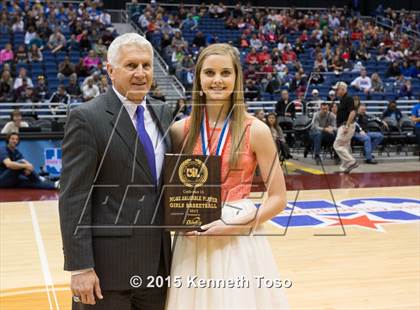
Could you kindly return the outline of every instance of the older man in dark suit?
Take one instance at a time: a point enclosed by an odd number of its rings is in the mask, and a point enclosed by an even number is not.
[[[164,309],[167,286],[157,286],[154,278],[168,276],[170,265],[170,235],[162,227],[163,210],[159,204],[161,185],[161,175],[164,153],[170,149],[170,140],[167,131],[172,119],[170,108],[162,102],[147,97],[153,80],[153,49],[148,41],[136,33],[128,33],[116,38],[109,47],[107,70],[113,86],[105,93],[71,111],[68,121],[63,142],[63,162],[59,208],[65,264],[65,270],[72,271],[71,288],[73,296],[73,309]],[[150,281],[155,287],[146,287]]]

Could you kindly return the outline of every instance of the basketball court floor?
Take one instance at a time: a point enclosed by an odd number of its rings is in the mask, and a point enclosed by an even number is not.
[[[387,309],[416,310],[420,308],[420,178],[418,161],[414,161],[401,172],[356,172],[349,175],[325,174],[317,167],[311,167],[295,161],[287,162],[288,207],[282,214],[266,225],[269,240],[272,246],[283,280],[288,279],[293,285],[285,290],[292,309],[358,309],[362,310]],[[70,309],[69,273],[63,271],[63,259],[59,227],[57,193],[49,191],[19,190],[0,190],[0,310],[35,309]],[[261,202],[264,197],[257,186],[252,196],[256,203]],[[388,163],[390,170],[383,166],[380,170],[392,171],[393,163]]]

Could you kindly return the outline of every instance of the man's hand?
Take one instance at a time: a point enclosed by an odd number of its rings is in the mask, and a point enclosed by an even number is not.
[[[330,134],[334,133],[333,132],[333,128],[330,126],[328,127],[326,127],[325,130],[327,132]]]
[[[33,165],[28,162],[27,162],[25,166],[25,170],[30,171],[28,172],[33,172],[34,170],[34,169]]]
[[[87,304],[94,305],[95,303],[95,294],[98,299],[103,299],[99,282],[99,279],[96,274],[94,270],[92,270],[83,273],[71,276],[71,289],[74,296],[78,296],[83,304]]]
[[[366,134],[366,132],[362,130],[361,129],[360,134],[363,136],[367,135]]]

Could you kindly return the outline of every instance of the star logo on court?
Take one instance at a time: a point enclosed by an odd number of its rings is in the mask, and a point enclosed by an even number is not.
[[[378,231],[383,231],[382,227],[378,224],[390,223],[394,223],[394,221],[387,221],[377,220],[369,218],[370,217],[365,214],[361,215],[355,215],[348,217],[344,217],[346,218],[341,217],[341,223],[339,218],[337,217],[326,217],[326,219],[331,220],[336,222],[329,225],[327,226],[342,226],[340,225],[349,226],[357,226]]]

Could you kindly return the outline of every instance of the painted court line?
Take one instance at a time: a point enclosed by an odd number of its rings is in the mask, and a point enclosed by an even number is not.
[[[44,278],[45,285],[47,293],[50,309],[59,309],[58,301],[54,287],[46,253],[38,221],[35,209],[33,202],[28,202],[28,206],[30,210],[31,214],[33,228],[37,245],[39,255],[41,264],[42,271]],[[50,291],[51,291],[53,295],[56,308],[54,308],[51,300]]]

